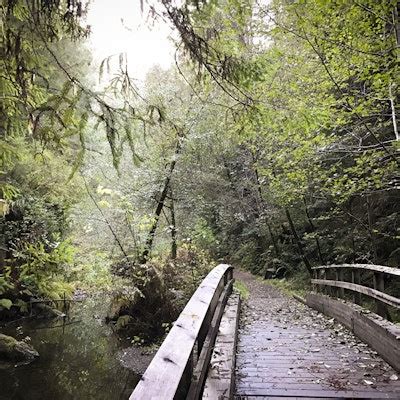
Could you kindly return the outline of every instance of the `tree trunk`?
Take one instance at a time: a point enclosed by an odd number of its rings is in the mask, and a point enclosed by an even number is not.
[[[370,195],[366,195],[366,203],[368,219],[369,236],[370,236],[371,245],[373,253],[373,261],[374,263],[378,263],[377,249],[376,242],[376,236],[374,232],[374,213],[372,208]]]
[[[171,199],[170,205],[171,221],[171,260],[175,260],[177,256],[177,252],[176,223],[174,201],[172,189],[171,189],[170,193]]]
[[[164,182],[162,191],[159,199],[157,205],[156,209],[154,213],[154,221],[147,236],[144,249],[141,256],[140,261],[143,265],[147,261],[153,246],[155,234],[157,228],[161,213],[163,210],[168,193],[170,189],[170,184],[173,172],[175,168],[176,164],[177,155],[179,154],[181,149],[180,140],[178,139],[175,151],[173,160],[171,161],[169,170]]]
[[[312,221],[305,198],[303,198],[304,203],[305,207],[305,211],[311,230],[314,233],[316,233],[316,229],[314,224]],[[323,258],[321,249],[320,244],[318,237],[315,237],[316,244],[319,258],[321,264],[324,265],[325,263],[324,258]]]
[[[277,258],[281,257],[280,256],[280,250],[274,234],[269,223],[268,224],[268,220],[266,223],[269,231],[275,252]]]
[[[264,215],[264,211],[265,207],[264,199],[262,193],[262,187],[260,182],[258,170],[256,166],[255,165],[256,159],[255,155],[251,150],[250,152],[252,157],[253,165],[253,169],[255,176],[257,186],[257,190],[259,199],[259,206],[258,206],[260,214]],[[271,237],[275,253],[277,258],[279,258],[281,253],[276,239],[268,220],[266,220],[266,224]]]
[[[290,228],[294,238],[299,251],[299,253],[311,277],[312,273],[312,268],[310,263],[307,257],[304,252],[303,246],[295,228],[294,224],[289,211],[286,207],[285,211]]]

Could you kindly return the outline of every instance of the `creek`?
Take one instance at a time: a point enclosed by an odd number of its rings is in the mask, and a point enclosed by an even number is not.
[[[43,320],[36,318],[28,318],[0,327],[0,332],[21,340],[27,336],[31,339],[29,343],[39,352],[40,357],[30,364],[17,366],[4,364],[0,364],[0,400],[58,400],[93,399],[100,400],[127,399],[140,378],[140,374],[151,360],[151,355],[145,353],[140,349],[132,347],[130,340],[114,333],[111,327],[104,322],[108,302],[102,297],[89,297],[78,303],[73,303],[67,317],[50,320]]]

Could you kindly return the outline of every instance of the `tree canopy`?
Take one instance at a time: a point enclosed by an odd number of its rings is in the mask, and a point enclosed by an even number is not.
[[[90,3],[73,0],[6,0],[1,7],[2,58],[0,62],[1,202],[3,241],[1,245],[0,298],[25,301],[32,296],[58,297],[73,289],[73,283],[94,275],[104,284],[110,282],[110,275],[128,275],[136,284],[141,266],[151,263],[160,266],[182,262],[188,272],[217,259],[226,259],[260,274],[283,267],[287,275],[307,274],[313,265],[349,262],[377,263],[398,267],[400,261],[399,190],[400,139],[398,126],[400,26],[398,1],[304,1],[274,0],[270,2],[248,0],[142,1],[143,19],[147,14],[157,22],[168,21],[177,31],[176,63],[167,70],[154,66],[141,87],[129,74],[125,55],[116,56],[117,70],[111,71],[111,56],[96,66],[85,43],[91,32],[84,19]],[[107,83],[99,87],[94,76],[111,76]],[[98,268],[103,259],[110,268]]]

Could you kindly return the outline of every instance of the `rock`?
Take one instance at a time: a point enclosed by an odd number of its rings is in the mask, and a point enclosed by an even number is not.
[[[23,362],[31,362],[40,355],[33,347],[22,341],[19,341],[12,337],[0,333],[0,358],[2,361]]]
[[[267,268],[265,271],[264,275],[264,279],[272,279],[275,274],[276,270],[275,268]]]
[[[281,279],[285,277],[287,273],[287,268],[284,266],[282,266],[278,268],[275,274],[274,278],[279,279]]]
[[[281,260],[277,258],[273,258],[266,266],[266,268],[264,274],[264,279],[281,279],[285,277],[288,271],[288,266]]]

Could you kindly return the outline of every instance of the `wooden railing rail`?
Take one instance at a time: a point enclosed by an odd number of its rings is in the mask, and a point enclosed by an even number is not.
[[[400,309],[400,298],[392,296],[384,292],[385,288],[385,275],[389,275],[396,278],[400,278],[400,269],[386,266],[373,265],[367,264],[343,264],[339,265],[332,265],[313,267],[313,279],[310,281],[317,292],[320,285],[322,288],[322,292],[339,297],[344,297],[344,290],[346,289],[353,292],[353,301],[357,304],[361,304],[361,293],[376,300],[377,313],[383,317],[387,318],[388,314],[387,305]],[[373,288],[362,284],[361,277],[362,271],[366,272],[373,271]],[[344,281],[344,269],[351,269],[351,282]]]
[[[225,264],[220,264],[209,273],[195,292],[178,318],[157,352],[132,394],[129,400],[148,400],[161,399],[165,400],[180,399],[196,399],[200,398],[219,325],[226,302],[232,290],[233,280],[233,268]]]

